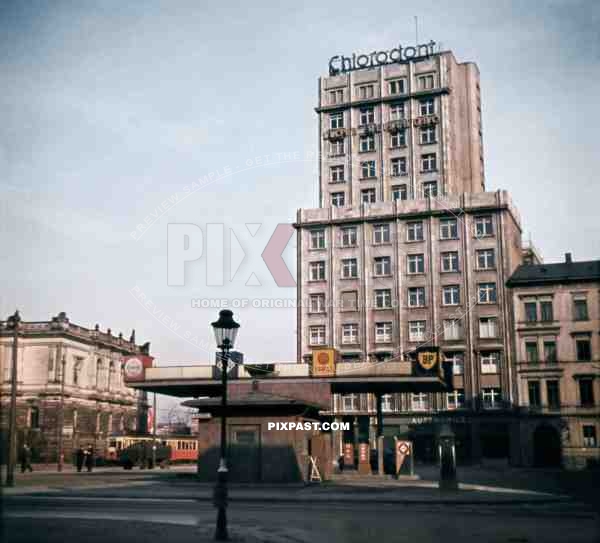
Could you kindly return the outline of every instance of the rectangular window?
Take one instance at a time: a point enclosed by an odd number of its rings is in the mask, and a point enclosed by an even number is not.
[[[576,338],[575,342],[576,344],[576,361],[592,361],[591,342],[589,338]]]
[[[480,317],[479,322],[479,337],[485,339],[496,338],[498,335],[497,317]]]
[[[330,105],[334,105],[343,103],[344,99],[344,90],[342,89],[337,89],[333,90],[329,90],[329,101]]]
[[[461,324],[459,320],[453,319],[448,320],[444,320],[443,323],[444,336],[444,340],[452,341],[461,339]]]
[[[548,340],[543,342],[544,350],[544,359],[546,363],[557,363],[557,352],[556,345],[555,341]]]
[[[382,244],[390,242],[390,224],[381,224],[379,225],[373,225],[373,244]]]
[[[448,410],[452,410],[464,408],[465,402],[464,389],[457,389],[452,392],[447,393],[447,406]]]
[[[584,447],[597,447],[597,442],[596,427],[593,425],[582,425],[583,439],[583,443]]]
[[[445,360],[452,362],[452,371],[453,375],[463,375],[464,371],[464,354],[461,352],[457,352],[453,353],[445,353]]]
[[[528,398],[529,406],[532,407],[537,408],[541,407],[540,385],[539,381],[528,381]]]
[[[443,272],[459,272],[459,267],[458,252],[441,252],[441,268]]]
[[[525,312],[526,322],[537,322],[537,303],[535,302],[525,302],[524,305]]]
[[[341,229],[341,247],[353,247],[357,245],[357,231],[356,227],[345,227]]]
[[[419,90],[429,90],[434,88],[434,76],[433,74],[429,74],[427,75],[419,76],[418,79],[418,86]]]
[[[412,411],[427,411],[429,408],[429,398],[427,393],[412,393],[411,400],[411,407]]]
[[[325,294],[318,293],[320,294],[310,294],[310,313],[321,313],[325,312]]]
[[[424,254],[418,254],[414,255],[407,255],[407,266],[408,270],[407,273],[410,274],[424,273]]]
[[[317,230],[312,230],[310,235],[311,243],[311,249],[323,249],[326,247],[325,242],[325,231],[321,229]]]
[[[325,326],[320,325],[316,326],[309,326],[310,340],[310,345],[323,345],[326,343],[325,334]]]
[[[408,326],[409,324],[409,341],[415,342],[418,341],[425,341],[426,325],[426,321],[409,321]]]
[[[376,201],[376,189],[372,188],[368,188],[370,189],[365,189],[361,190],[361,200],[363,204],[368,204],[377,202]]]
[[[448,286],[444,286],[442,290],[443,298],[443,305],[449,306],[452,305],[460,305],[460,289],[459,285],[450,285]]]
[[[407,186],[403,184],[404,185],[396,185],[392,186],[392,200],[407,200]]]
[[[388,343],[392,341],[392,322],[376,322],[375,325],[375,343]]]
[[[525,343],[526,359],[528,363],[538,363],[539,361],[538,346],[537,341],[528,341]]]
[[[595,401],[594,402],[593,380],[589,378],[583,378],[579,380],[580,405],[586,407],[590,407],[594,405]]]
[[[406,157],[397,157],[390,160],[391,165],[391,176],[402,176],[407,174],[407,161]]]
[[[344,394],[341,396],[342,400],[342,407],[344,411],[349,411],[349,412],[358,410],[359,398],[358,394],[354,394]]]
[[[357,87],[357,94],[358,98],[363,99],[369,99],[374,97],[374,85],[362,85]]]
[[[403,129],[396,132],[390,133],[390,144],[391,148],[400,148],[406,146],[406,131],[407,130]]]
[[[347,259],[342,259],[341,264],[341,274],[342,278],[346,279],[351,278],[358,278],[358,268],[357,259],[353,258]]]
[[[560,395],[559,380],[547,380],[546,383],[547,401],[549,409],[560,409]]]
[[[458,239],[458,228],[457,219],[453,218],[449,219],[440,219],[440,239]]]
[[[344,174],[344,165],[336,165],[330,167],[330,183],[339,183],[345,181]]]
[[[433,198],[437,197],[438,193],[438,188],[437,181],[430,181],[422,183],[423,194],[423,198],[427,199],[428,198]]]
[[[363,152],[369,152],[375,150],[375,137],[372,135],[367,135],[365,136],[361,136],[359,141],[360,151]]]
[[[420,221],[412,221],[407,223],[407,241],[423,241],[423,223]]]
[[[319,261],[317,262],[310,262],[310,281],[318,281],[325,280],[325,261]]]
[[[481,362],[481,374],[494,374],[499,372],[499,367],[500,353],[496,351],[490,352],[481,352],[480,356]]]
[[[392,394],[383,394],[381,397],[381,408],[383,412],[390,412],[394,411],[393,404],[393,398]]]
[[[483,388],[482,392],[483,408],[487,409],[501,408],[501,392],[499,388]]]
[[[392,308],[391,290],[389,289],[375,289],[375,306],[377,309]]]
[[[358,295],[357,291],[345,291],[341,293],[340,301],[341,309],[343,311],[356,311],[358,308]]]
[[[497,303],[496,283],[478,283],[478,295],[479,303],[485,304],[486,303]]]
[[[436,129],[435,125],[427,125],[429,126],[424,126],[420,128],[420,144],[431,144],[436,142]]]
[[[491,216],[485,215],[487,216],[479,216],[475,218],[475,233],[477,237],[485,237],[493,235],[493,225]]]
[[[421,155],[421,172],[431,172],[437,170],[437,161],[435,153],[429,153]]]
[[[330,114],[330,129],[339,129],[344,127],[344,116],[343,112],[336,112]]]
[[[550,322],[554,320],[553,315],[553,305],[552,301],[540,301],[540,307],[541,321],[546,322]]]
[[[376,164],[374,160],[370,161],[365,161],[361,162],[361,179],[365,179],[372,178],[376,177]]]
[[[476,251],[477,257],[477,266],[479,270],[487,270],[495,268],[495,256],[494,249],[484,249]]]
[[[421,307],[425,305],[425,287],[412,287],[408,289],[408,303],[409,307]]]
[[[391,257],[387,256],[382,257],[374,257],[374,276],[382,276],[391,275]]]
[[[584,321],[588,320],[588,312],[587,299],[573,299],[574,320],[579,321]]]
[[[394,80],[390,80],[388,83],[389,94],[392,95],[404,94],[406,92],[405,87],[406,81],[403,79],[398,79]]]
[[[394,104],[390,105],[390,120],[393,121],[401,120],[405,118],[405,110],[404,103]]]
[[[334,207],[344,207],[345,205],[345,193],[343,192],[333,192],[335,193],[331,193],[331,205]]]
[[[360,126],[363,126],[375,123],[374,114],[374,108],[360,108],[359,122]]]
[[[337,156],[344,155],[345,151],[344,139],[337,139],[335,140],[330,141],[329,146],[329,151],[331,156]]]
[[[354,323],[346,323],[342,325],[342,344],[358,344],[358,324]]]
[[[421,116],[426,116],[435,114],[435,102],[434,98],[428,98],[419,101],[419,112]]]

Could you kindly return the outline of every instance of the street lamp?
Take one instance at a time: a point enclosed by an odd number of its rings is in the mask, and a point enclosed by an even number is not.
[[[220,310],[219,319],[211,324],[213,328],[217,345],[221,350],[221,357],[222,401],[220,459],[217,475],[217,481],[214,493],[214,502],[218,510],[216,525],[215,540],[222,541],[228,540],[226,511],[227,503],[227,478],[228,472],[226,458],[227,443],[226,428],[227,390],[227,368],[230,348],[232,350],[240,325],[233,318],[233,312],[229,310]]]
[[[18,337],[21,318],[17,309],[14,314],[7,319],[7,328],[12,329],[13,333],[12,363],[11,374],[11,395],[9,415],[9,436],[7,466],[6,481],[6,486],[10,487],[14,486],[14,476],[16,461],[16,428],[17,424],[16,411],[17,385],[18,384],[17,375]]]

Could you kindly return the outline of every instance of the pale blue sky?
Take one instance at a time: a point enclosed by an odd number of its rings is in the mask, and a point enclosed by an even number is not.
[[[389,48],[414,41],[414,14],[420,17],[420,41],[437,40],[462,60],[476,61],[481,72],[487,188],[509,190],[531,235],[548,262],[571,250],[577,260],[600,258],[598,128],[600,85],[600,4],[574,1],[452,2],[307,2],[284,8],[279,2],[3,2],[0,6],[0,152],[1,225],[0,312],[3,318],[19,306],[25,320],[42,320],[65,310],[74,322],[128,333],[135,326],[139,342],[150,340],[160,361],[208,360],[209,355],[166,329],[129,294],[136,286],[184,330],[212,344],[209,326],[218,310],[191,309],[190,298],[275,297],[294,298],[295,289],[277,289],[258,256],[276,223],[293,220],[296,208],[315,206],[316,180],[313,164],[298,162],[246,170],[201,190],[161,217],[139,242],[129,233],[165,199],[212,171],[241,166],[254,157],[279,152],[302,152],[316,150],[316,77],[326,74],[328,58],[334,54]],[[186,287],[166,286],[166,231],[168,222],[223,223],[241,233],[245,222],[264,222],[254,245],[249,236],[239,238],[254,253],[242,272],[258,271],[263,287],[244,287],[245,279],[221,288],[204,286],[204,259],[189,267]],[[295,356],[295,311],[291,309],[250,309],[236,313],[243,326],[238,345],[251,360],[292,360]],[[293,270],[295,250],[291,241],[284,255]]]

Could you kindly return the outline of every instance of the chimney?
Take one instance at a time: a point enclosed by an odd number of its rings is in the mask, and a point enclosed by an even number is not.
[[[572,253],[568,252],[570,253],[565,253],[565,263],[570,264],[572,263]]]

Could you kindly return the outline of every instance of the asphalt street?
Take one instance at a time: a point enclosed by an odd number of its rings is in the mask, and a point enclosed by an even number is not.
[[[287,543],[354,542],[382,541],[405,542],[453,542],[526,543],[543,542],[594,543],[600,541],[600,525],[598,515],[577,503],[487,504],[390,504],[365,502],[361,503],[315,503],[239,502],[231,503],[228,512],[231,535],[234,541]],[[117,488],[110,497],[83,497],[76,494],[45,496],[26,495],[5,497],[3,501],[3,541],[7,543],[44,542],[50,543],[67,541],[148,543],[150,538],[181,542],[192,541],[196,542],[211,541],[216,511],[209,501],[190,499],[163,499],[158,492],[156,498],[121,498]]]

